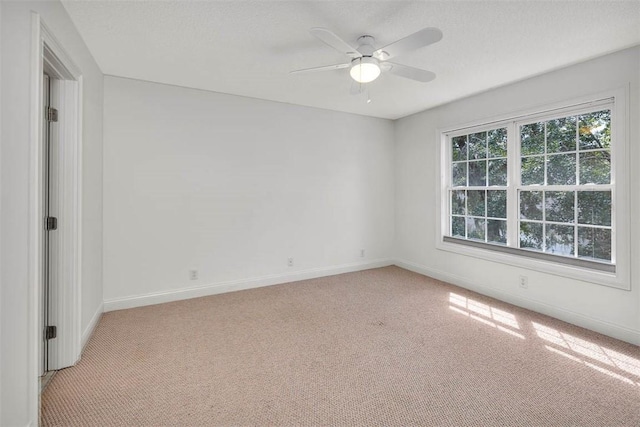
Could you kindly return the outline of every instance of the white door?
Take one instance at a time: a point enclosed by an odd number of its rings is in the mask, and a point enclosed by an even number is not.
[[[44,106],[43,134],[43,221],[44,233],[43,276],[41,305],[42,309],[41,315],[42,321],[42,351],[41,376],[50,371],[50,360],[54,350],[57,330],[52,321],[53,317],[52,309],[55,305],[54,301],[58,274],[58,227],[58,208],[57,185],[59,149],[57,138],[57,111],[50,106],[53,86],[49,75],[45,73],[43,77],[43,100]]]

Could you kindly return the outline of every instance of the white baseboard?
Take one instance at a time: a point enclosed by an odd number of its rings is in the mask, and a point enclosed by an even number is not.
[[[640,331],[598,319],[532,299],[511,294],[471,281],[459,276],[404,260],[395,260],[394,264],[399,267],[445,282],[527,309],[550,316],[569,323],[604,334],[617,339],[640,346]]]
[[[287,273],[215,283],[202,286],[186,288],[120,298],[104,300],[104,312],[157,304],[206,296],[235,291],[255,288],[316,278],[394,265],[392,259],[378,259],[373,260],[328,267],[317,268]]]
[[[104,311],[104,304],[102,302],[94,314],[85,330],[83,331],[81,339],[81,351],[83,351],[86,345],[93,334],[97,325],[98,325],[100,319]]]

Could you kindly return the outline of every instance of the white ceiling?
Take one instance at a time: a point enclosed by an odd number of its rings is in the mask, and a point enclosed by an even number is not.
[[[640,43],[640,1],[366,1],[62,1],[102,70],[106,74],[385,118],[394,119],[476,93]],[[351,80],[346,69],[320,73],[289,75],[290,70],[346,62],[347,58],[313,37],[307,30],[312,27],[327,27],[352,44],[360,35],[371,34],[380,47],[423,28],[439,27],[445,33],[442,41],[401,57],[393,58],[396,62],[433,71],[438,75],[434,82],[421,83],[386,74],[370,84],[371,103],[367,104],[364,98],[350,95]]]

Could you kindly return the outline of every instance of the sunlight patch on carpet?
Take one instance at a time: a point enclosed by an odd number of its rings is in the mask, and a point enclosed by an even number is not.
[[[496,308],[472,299],[453,293],[449,293],[449,308],[456,312],[506,333],[521,339],[526,339],[523,335],[515,331],[521,329],[515,316],[511,313]]]
[[[554,345],[545,345],[545,348],[555,353],[584,364],[584,365],[630,384],[640,386],[640,360],[599,345],[572,335],[538,323],[532,322],[534,328],[538,337]],[[617,373],[601,365],[607,365],[608,368],[614,368],[621,373]],[[634,379],[628,378],[629,373]],[[568,353],[567,350],[573,353]]]

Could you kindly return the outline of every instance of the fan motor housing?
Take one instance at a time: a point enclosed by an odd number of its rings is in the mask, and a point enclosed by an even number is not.
[[[357,49],[363,56],[367,57],[371,57],[375,50],[374,46],[375,41],[374,37],[368,35],[364,35],[359,37],[357,41],[359,45]]]

